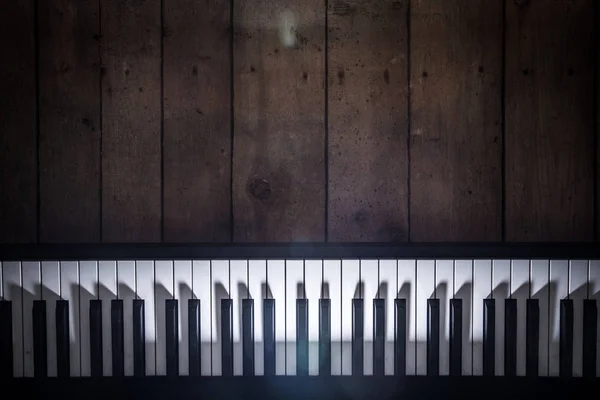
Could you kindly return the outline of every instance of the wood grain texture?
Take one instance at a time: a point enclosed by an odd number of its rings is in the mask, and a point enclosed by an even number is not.
[[[230,214],[231,194],[230,174],[231,170],[230,44],[230,0],[181,0],[165,2],[164,9],[165,32],[164,45],[164,240],[168,242],[222,242],[231,240],[231,218]]]
[[[411,198],[411,242],[501,241],[502,197],[501,151],[502,147],[501,119],[502,23],[502,0],[474,0],[447,1],[442,0],[418,0],[411,3]]]
[[[594,6],[592,1],[561,0],[548,2],[530,1],[520,6],[509,0],[506,6],[506,183],[506,241],[588,241],[593,239],[593,221],[594,199],[593,190],[594,114],[593,103]]]
[[[49,0],[39,2],[40,61],[40,242],[98,242],[100,238],[100,97],[99,79],[100,75],[99,50],[99,2],[95,0]]]
[[[102,28],[102,123],[103,127],[102,146],[102,211],[103,215],[102,230],[102,240],[108,242],[155,242],[161,240],[161,18],[160,0],[114,0],[101,2]]]
[[[335,242],[387,242],[406,241],[408,237],[408,160],[407,143],[408,121],[408,79],[407,74],[408,28],[407,23],[408,1],[335,0],[329,3],[328,30],[328,83],[329,169],[328,240]]]
[[[320,0],[284,0],[276,3],[266,0],[247,0],[234,3],[234,129],[233,182],[234,240],[244,242],[322,241],[324,237],[325,213],[324,64],[325,6]],[[291,48],[284,47],[278,33],[279,18],[286,10],[293,13],[297,21],[295,45]]]
[[[37,238],[37,148],[35,67],[34,0],[12,0],[3,2],[0,11],[0,44],[3,56],[0,65],[0,227],[0,242],[8,243],[35,242]]]

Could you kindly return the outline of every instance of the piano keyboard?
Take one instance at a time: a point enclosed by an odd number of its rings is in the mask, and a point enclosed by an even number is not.
[[[0,262],[0,377],[200,376],[317,375],[581,376],[600,376],[598,300],[600,296],[600,260],[350,260],[268,260],[259,260]]]

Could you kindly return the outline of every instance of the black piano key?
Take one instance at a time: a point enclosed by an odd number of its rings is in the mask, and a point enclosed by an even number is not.
[[[538,299],[527,299],[526,306],[526,376],[537,377],[539,372],[539,324],[540,318],[539,303]]]
[[[112,355],[112,375],[115,376],[120,377],[124,376],[124,318],[123,299],[113,299],[111,302],[111,333]]]
[[[8,378],[13,377],[13,348],[12,325],[12,301],[0,301],[0,378]]]
[[[90,300],[90,311],[89,315],[90,323],[90,357],[91,377],[101,377],[103,374],[103,349],[102,340],[102,300]]]
[[[304,376],[308,375],[308,299],[297,299],[296,304],[297,305],[296,312],[296,331],[297,335],[296,342],[296,374],[299,376]]]
[[[505,333],[504,342],[505,346],[504,371],[504,376],[516,376],[517,354],[517,299],[505,299]]]
[[[189,344],[188,348],[189,352],[189,372],[190,376],[201,376],[201,327],[200,304],[200,299],[188,299],[188,332]]]
[[[395,321],[394,352],[394,357],[395,375],[404,376],[406,373],[406,349],[407,327],[406,299],[395,299]]]
[[[484,305],[483,310],[484,314],[483,319],[483,376],[494,376],[495,372],[495,323],[496,319],[495,312],[495,299],[483,299]]]
[[[276,358],[275,345],[275,299],[263,299],[263,317],[264,353],[264,372],[265,376],[271,376],[275,375],[275,362]]]
[[[463,316],[462,299],[450,299],[450,311],[449,322],[450,326],[449,351],[450,362],[449,371],[451,376],[460,376],[462,373],[462,320]]]
[[[363,375],[364,355],[364,324],[363,299],[352,299],[352,345],[351,343],[352,350],[352,375]]]
[[[573,299],[564,299],[560,301],[560,326],[559,349],[559,376],[564,377],[571,377],[573,372],[573,330],[574,322]]]
[[[179,373],[179,346],[178,323],[178,300],[174,299],[165,299],[165,306],[166,352],[166,372],[167,376],[177,376]]]
[[[69,302],[66,300],[56,300],[56,311],[55,315],[56,323],[56,339],[57,361],[57,377],[69,377],[70,373],[70,348],[69,325]]]
[[[376,376],[383,376],[385,369],[385,299],[374,299],[373,304],[374,331],[373,334],[374,339],[373,346],[373,374]]]
[[[253,299],[242,299],[242,344],[243,366],[243,375],[248,376],[253,376],[255,372],[254,337],[254,303]]]
[[[319,302],[319,374],[322,375],[327,376],[331,375],[331,304],[330,299],[320,299]]]
[[[233,320],[232,309],[232,299],[221,299],[221,338],[222,376],[233,376],[233,342],[232,338],[233,330],[232,324]]]
[[[145,348],[145,304],[143,299],[133,299],[133,345],[134,367],[134,376],[145,376],[146,363],[145,356],[146,355]]]
[[[427,376],[439,376],[439,361],[440,339],[440,303],[439,299],[428,299],[427,302]]]
[[[47,377],[47,367],[48,363],[47,358],[47,331],[46,308],[46,301],[42,300],[34,300],[32,314],[33,312],[33,341],[34,363],[34,377],[38,378]]]
[[[596,377],[596,364],[597,350],[596,346],[597,340],[597,304],[595,299],[585,299],[583,305],[583,361],[582,370],[584,377]]]

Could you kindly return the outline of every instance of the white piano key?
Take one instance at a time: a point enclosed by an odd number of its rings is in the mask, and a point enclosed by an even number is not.
[[[193,297],[200,300],[200,328],[201,350],[201,376],[212,376],[212,350],[211,337],[212,305],[211,274],[210,261],[206,260],[198,260],[192,262],[192,281]]]
[[[363,299],[363,330],[364,337],[363,346],[363,375],[373,375],[373,352],[374,330],[374,300],[377,296],[379,281],[379,265],[377,259],[369,260],[365,259],[360,261],[360,278],[362,286],[361,295]]]
[[[583,300],[587,297],[588,287],[588,260],[572,260],[570,263],[569,286],[569,296],[573,301],[574,310],[573,331],[574,344],[573,353],[573,376],[578,377],[582,376],[583,350],[582,344],[583,332]]]
[[[496,314],[495,335],[495,376],[504,376],[504,342],[505,300],[509,297],[511,284],[511,267],[510,260],[494,260],[492,264],[492,286],[493,290],[492,295],[495,301]]]
[[[166,310],[165,304],[167,299],[173,299],[174,295],[173,284],[174,284],[173,275],[173,261],[155,261],[155,304],[156,326],[156,375],[161,376],[166,374]]]
[[[145,328],[144,332],[145,340],[145,372],[147,376],[152,376],[156,375],[156,336],[155,289],[155,262],[148,260],[137,260],[135,266],[136,270],[135,276],[136,282],[136,297],[144,301],[144,318]],[[164,311],[164,304],[162,308]]]
[[[416,297],[416,375],[426,375],[427,369],[427,300],[435,297],[435,272],[433,260],[417,260]]]
[[[439,357],[440,369],[439,371],[440,375],[449,375],[450,357],[449,350],[450,328],[450,308],[449,301],[454,295],[454,260],[437,260],[435,263],[435,297],[440,300],[440,353]]]
[[[491,260],[474,260],[473,293],[473,302],[472,307],[473,311],[472,318],[472,326],[473,338],[472,342],[473,360],[473,375],[479,376],[483,375],[483,329],[484,299],[491,298],[492,288],[492,264]]]
[[[60,269],[60,263],[56,261],[45,261],[41,263],[41,282],[42,286],[41,295],[41,299],[46,301],[46,317],[47,353],[48,377],[57,377],[56,319],[56,301],[60,299],[61,288]]]
[[[111,328],[111,301],[117,298],[117,274],[115,261],[100,261],[98,266],[99,282],[99,298],[102,302],[102,342],[103,364],[103,376],[112,376],[112,351]]]
[[[323,280],[323,260],[305,260],[305,291],[308,302],[308,338],[309,342],[308,365],[308,371],[309,375],[318,375],[319,371],[319,300],[321,296],[321,292]]]
[[[265,260],[249,260],[248,264],[249,272],[249,281],[248,288],[250,297],[254,300],[254,334],[255,346],[254,350],[255,364],[255,375],[259,376],[264,375],[264,343],[263,326],[264,322],[263,311],[263,299],[266,298],[267,269]]]
[[[243,357],[242,334],[242,300],[249,297],[249,266],[247,260],[230,260],[230,275],[231,289],[230,293],[232,301],[233,326],[233,375],[238,376],[243,375]],[[254,306],[255,308],[260,304],[256,298]]]
[[[222,361],[221,357],[222,353],[221,330],[221,300],[229,298],[230,294],[230,268],[228,260],[213,260],[211,263],[211,281],[212,301],[212,376],[222,376]]]
[[[398,293],[397,282],[397,260],[380,260],[379,265],[379,277],[378,294],[379,298],[385,299],[385,341],[384,350],[385,354],[384,371],[385,375],[394,375],[394,346],[395,324],[394,301]]]
[[[352,370],[352,301],[355,297],[360,280],[360,269],[359,260],[342,260],[341,273],[342,325],[342,352],[341,356],[342,362],[342,375],[352,375]]]
[[[549,376],[559,376],[559,366],[560,368],[559,357],[560,319],[560,300],[565,299],[568,294],[568,289],[569,265],[567,260],[552,260],[550,263],[550,339],[549,354]]]
[[[275,300],[275,313],[276,359],[275,371],[276,375],[286,375],[286,287],[285,283],[286,279],[285,260],[267,260],[267,292],[271,298]]]
[[[398,298],[406,298],[408,319],[407,323],[406,352],[406,375],[417,375],[416,362],[417,322],[416,316],[417,296],[416,298],[417,282],[416,272],[417,264],[416,260],[398,260],[398,276],[397,274]]]
[[[511,264],[511,298],[517,299],[517,365],[516,372],[517,376],[525,376],[526,372],[526,302],[530,295],[530,286],[529,282],[530,270],[530,260],[513,260]]]
[[[125,376],[133,376],[134,370],[133,339],[133,300],[135,299],[136,275],[136,268],[135,261],[117,261],[117,298],[123,300],[123,305],[124,361],[124,372]]]
[[[90,341],[90,323],[89,316],[90,300],[98,298],[98,263],[95,261],[81,261],[79,267],[80,272],[79,281],[79,311],[80,331],[81,377],[87,377],[91,376]]]
[[[548,359],[549,333],[548,329],[549,325],[549,306],[548,302],[549,296],[549,260],[531,260],[531,298],[538,299],[539,305],[539,342],[538,353],[539,359],[538,372],[539,376],[548,376]]]
[[[33,317],[32,313],[33,307],[33,301],[41,299],[41,270],[39,262],[22,262],[23,312],[24,310],[23,318],[24,372],[24,377],[34,377],[33,327]]]
[[[598,314],[597,317],[596,356],[596,377],[600,377],[600,260],[591,260],[589,267],[588,278],[589,298],[595,300],[596,302]]]
[[[20,262],[4,262],[2,266],[2,271],[3,279],[2,283],[3,287],[3,295],[4,299],[12,302],[12,329],[13,351],[13,377],[24,377],[24,351],[23,318],[24,312],[22,292],[22,266]]]
[[[60,294],[62,299],[68,301],[69,309],[70,364],[70,377],[78,377],[81,375],[80,356],[80,300],[79,277],[79,263],[76,261],[60,262]]]
[[[305,298],[306,290],[304,283],[304,260],[286,260],[285,271],[285,291],[286,311],[285,315],[286,337],[286,375],[296,375],[296,310],[297,304],[296,300],[300,298]]]
[[[331,375],[341,375],[342,373],[342,291],[342,273],[340,260],[324,260],[323,273],[324,296],[330,299],[331,315]]]
[[[192,262],[183,260],[181,261],[176,260],[174,263],[174,291],[175,297],[178,301],[178,320],[179,324],[178,328],[179,342],[179,375],[184,376],[189,375],[189,341],[188,308],[188,302],[191,298],[192,294]]]
[[[473,312],[473,274],[474,264],[473,260],[456,260],[454,271],[454,297],[458,299],[462,299],[462,319],[462,375],[469,376],[473,374],[473,364],[472,360],[473,354],[472,318]]]

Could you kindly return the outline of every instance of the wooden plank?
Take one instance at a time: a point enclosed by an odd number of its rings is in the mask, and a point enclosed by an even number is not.
[[[40,241],[45,242],[98,242],[100,238],[100,126],[99,2],[95,0],[50,0],[39,2],[40,67]]]
[[[407,23],[408,1],[384,0],[380,1],[358,0],[343,1],[336,0],[329,2],[328,17],[328,97],[329,177],[328,240],[333,241],[363,241],[386,242],[406,241],[408,237],[408,162],[407,143],[408,121],[408,78],[407,74],[408,28]]]
[[[0,48],[2,48],[3,60],[0,64],[0,146],[0,158],[2,165],[0,170],[0,242],[8,243],[25,242],[35,242],[37,238],[37,148],[36,115],[34,7],[34,0],[13,0],[3,2],[0,12]]]
[[[496,241],[501,239],[502,192],[501,161],[502,135],[501,130],[502,0],[475,0],[452,2],[442,0],[419,0],[411,3],[411,177],[410,187],[411,215],[411,241]]]
[[[593,99],[594,49],[594,6],[592,1],[561,0],[549,2],[506,2],[506,90],[505,94],[506,130],[506,240],[511,241],[587,241],[593,239],[594,203],[593,187],[594,119]]]
[[[164,45],[164,239],[168,242],[222,242],[231,240],[231,218],[230,213],[231,191],[230,183],[231,161],[230,54],[230,0],[183,0],[175,2],[164,2],[165,33]]]
[[[325,212],[324,73],[325,6],[321,0],[283,0],[276,3],[266,0],[247,0],[234,2],[234,127],[233,184],[234,240],[243,242],[290,241],[320,241],[324,239]],[[281,25],[285,33],[281,38],[277,28]]]
[[[102,131],[102,240],[108,242],[155,242],[161,240],[161,12],[161,0],[117,0],[101,2],[102,28]]]

